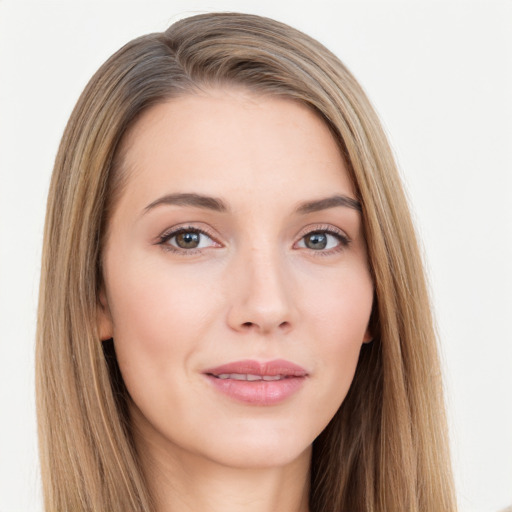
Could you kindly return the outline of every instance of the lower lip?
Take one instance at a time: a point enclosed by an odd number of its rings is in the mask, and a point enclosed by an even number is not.
[[[248,381],[229,379],[220,379],[210,375],[205,375],[215,388],[222,393],[238,401],[253,405],[260,405],[262,406],[279,404],[300,390],[305,380],[305,377],[288,377],[280,380],[270,381],[258,380],[260,381]]]

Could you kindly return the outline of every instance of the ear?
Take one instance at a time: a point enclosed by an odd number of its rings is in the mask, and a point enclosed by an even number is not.
[[[377,305],[375,295],[372,304],[372,309],[368,323],[365,333],[363,337],[363,344],[367,344],[371,343],[378,334],[377,311]]]
[[[105,291],[103,286],[102,286],[99,294],[97,308],[97,327],[101,342],[113,338],[113,324],[111,315],[107,300]]]
[[[368,327],[363,338],[363,344],[368,344],[372,342],[373,340],[373,336]]]

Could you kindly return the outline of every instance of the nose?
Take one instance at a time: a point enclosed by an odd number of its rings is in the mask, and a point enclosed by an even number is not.
[[[230,304],[227,321],[231,328],[240,332],[254,332],[265,335],[290,332],[297,319],[296,307],[293,299],[292,280],[283,256],[272,250],[251,247],[243,254],[238,255],[236,264],[231,268],[230,277]]]

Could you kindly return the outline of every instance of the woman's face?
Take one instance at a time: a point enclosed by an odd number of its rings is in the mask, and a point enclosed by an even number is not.
[[[152,107],[137,122],[123,142],[125,156],[121,168],[128,178],[110,221],[104,255],[104,284],[99,311],[99,327],[103,339],[113,336],[120,369],[130,396],[130,415],[141,442],[173,456],[190,456],[236,467],[282,466],[304,455],[341,405],[352,381],[362,343],[369,340],[368,326],[373,294],[360,215],[351,181],[335,141],[325,123],[309,109],[291,100],[257,96],[243,90],[219,89],[198,95],[189,95]]]

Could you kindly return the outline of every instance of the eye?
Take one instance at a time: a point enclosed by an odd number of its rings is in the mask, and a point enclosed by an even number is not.
[[[183,251],[188,251],[210,247],[219,245],[205,232],[197,228],[178,228],[163,234],[160,238],[159,244],[164,246],[166,249],[178,252]]]
[[[341,249],[349,245],[349,238],[340,231],[340,233],[331,229],[323,229],[309,232],[301,238],[297,244],[297,247],[309,249],[315,251],[322,251],[327,252],[332,250]]]

